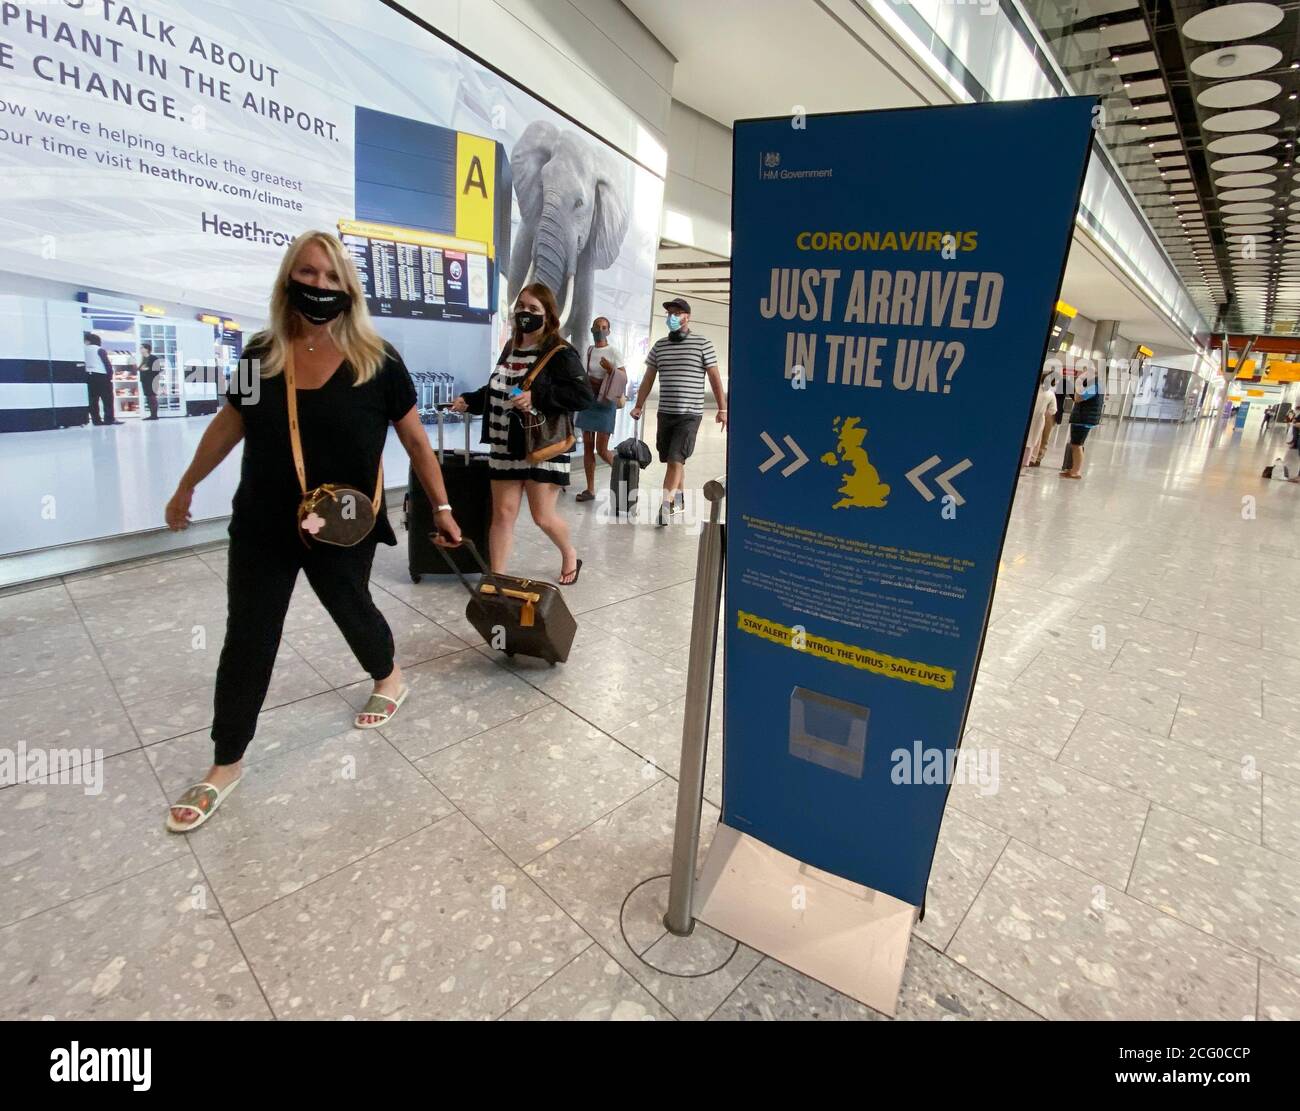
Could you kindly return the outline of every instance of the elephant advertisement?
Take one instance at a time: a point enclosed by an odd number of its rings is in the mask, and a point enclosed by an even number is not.
[[[618,257],[628,231],[630,216],[626,171],[612,151],[576,131],[539,120],[530,123],[513,147],[510,164],[521,221],[510,269],[509,298],[512,303],[521,288],[536,280],[555,291],[563,322],[562,332],[573,344],[584,344],[593,315],[605,315],[604,306],[597,306],[596,273],[608,270]]]
[[[452,35],[378,0],[167,0],[165,37],[148,26],[108,24],[104,6],[13,0],[0,39],[0,132],[0,340],[0,470],[16,480],[0,486],[0,556],[159,530],[177,466],[203,435],[250,335],[264,326],[277,267],[288,243],[311,228],[337,235],[356,266],[371,318],[410,369],[432,440],[435,406],[484,383],[507,336],[513,297],[528,280],[551,285],[563,309],[564,335],[585,351],[592,317],[603,316],[634,377],[648,347],[667,154],[631,110],[577,67],[557,69],[534,60],[543,37],[531,26],[489,20],[485,6],[461,5]],[[214,524],[228,515],[240,469],[236,452],[197,491],[191,516]],[[121,48],[92,58],[75,45],[109,33]],[[405,454],[390,435],[389,473],[406,474]],[[472,41],[504,70],[460,47]],[[547,100],[524,86],[541,81]]]

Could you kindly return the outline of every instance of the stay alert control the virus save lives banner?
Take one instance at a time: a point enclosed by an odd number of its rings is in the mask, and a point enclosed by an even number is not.
[[[1062,99],[738,121],[734,131],[726,668],[723,822],[800,860],[916,905],[922,902],[969,700],[1028,423],[1077,208],[1092,132],[1094,99]]]

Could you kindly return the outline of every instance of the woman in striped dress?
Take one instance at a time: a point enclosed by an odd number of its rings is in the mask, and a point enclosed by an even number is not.
[[[526,460],[523,422],[531,411],[550,416],[584,410],[595,400],[578,354],[559,337],[559,314],[554,294],[546,285],[537,282],[522,289],[515,303],[513,337],[500,356],[486,386],[457,398],[452,409],[483,416],[481,442],[489,444],[493,510],[489,537],[490,565],[495,572],[505,573],[513,543],[514,526],[525,494],[533,520],[559,549],[562,559],[560,585],[576,583],[582,564],[571,541],[568,526],[557,510],[558,493],[569,481],[570,459],[568,452],[537,464]],[[521,389],[534,364],[546,355],[559,345],[528,390]]]

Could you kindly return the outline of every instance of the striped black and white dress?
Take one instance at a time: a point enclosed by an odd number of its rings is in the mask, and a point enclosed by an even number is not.
[[[524,458],[512,458],[509,448],[509,422],[514,419],[510,415],[513,410],[511,391],[521,385],[539,355],[539,349],[534,347],[512,350],[495,366],[488,385],[486,413],[487,438],[490,448],[489,460],[492,478],[504,480],[529,480],[567,486],[569,481],[570,455],[565,453],[541,463],[530,463]]]

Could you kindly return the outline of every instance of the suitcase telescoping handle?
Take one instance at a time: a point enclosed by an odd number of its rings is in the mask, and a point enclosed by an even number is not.
[[[491,578],[493,573],[483,559],[475,544],[467,538],[463,537],[459,545],[434,545],[450,568],[458,577],[472,598],[479,600],[478,593],[450,554],[450,550],[461,547],[467,548],[479,566],[485,579]]]
[[[435,406],[438,429],[438,458],[440,463],[445,462],[444,439],[444,429],[445,413],[451,409],[451,404]],[[467,411],[462,422],[464,426],[465,440],[463,451],[464,458],[468,461],[472,455],[471,438],[472,424],[469,413]]]

